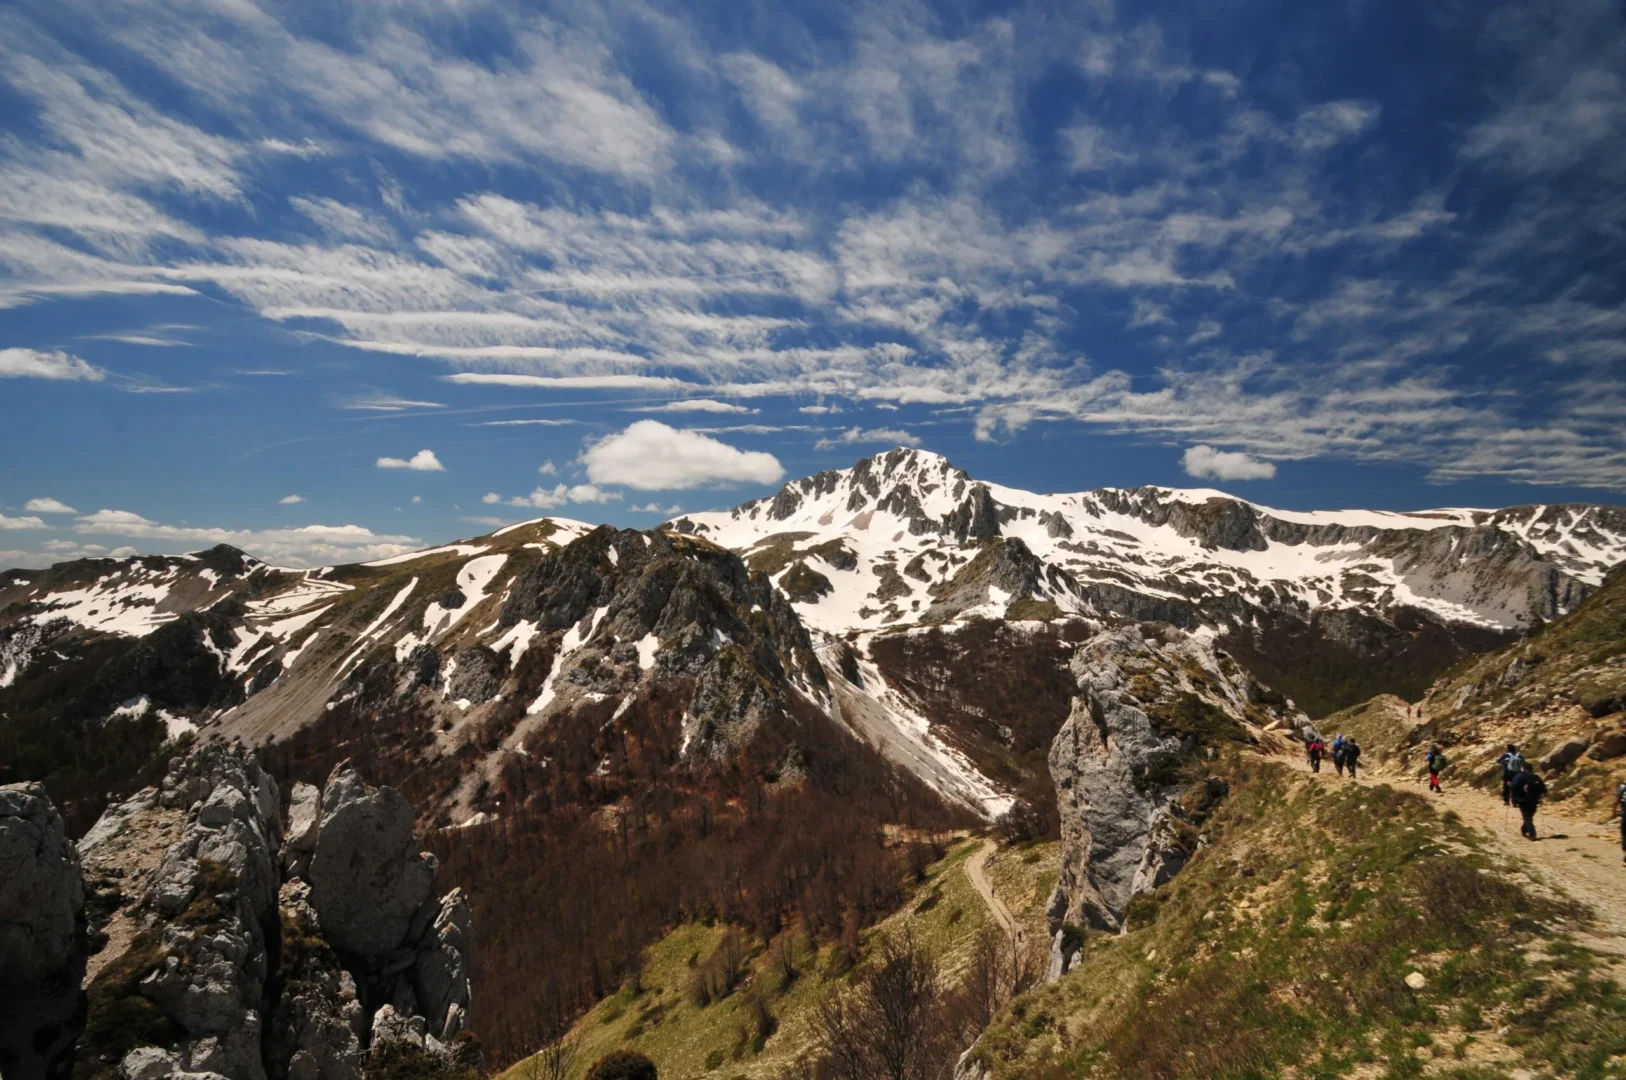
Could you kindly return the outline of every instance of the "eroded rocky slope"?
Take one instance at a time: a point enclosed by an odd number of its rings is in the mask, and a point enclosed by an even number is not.
[[[88,890],[93,949],[86,974],[87,1012],[73,1076],[137,1080],[190,1075],[246,1080],[356,1080],[379,1047],[421,1056],[427,1064],[452,1061],[469,1014],[468,954],[471,932],[468,906],[456,890],[438,898],[434,893],[435,859],[416,851],[412,807],[393,790],[369,788],[348,765],[336,769],[322,790],[299,789],[286,831],[276,784],[241,745],[210,744],[176,758],[161,783],[109,809],[77,846]]]
[[[1188,635],[1166,624],[1139,624],[1103,631],[1080,646],[1070,663],[1078,691],[1068,718],[1049,751],[1049,767],[1057,792],[1062,838],[1061,874],[1049,907],[1053,935],[1052,978],[1065,973],[1080,942],[1082,928],[1120,930],[1131,898],[1165,883],[1181,869],[1203,842],[1203,823],[1227,791],[1214,766],[1222,755],[1243,745],[1268,751],[1294,746],[1315,729],[1305,714],[1254,680],[1208,638]]]

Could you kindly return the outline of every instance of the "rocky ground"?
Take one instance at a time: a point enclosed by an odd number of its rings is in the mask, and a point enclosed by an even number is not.
[[[473,942],[468,907],[458,891],[434,896],[435,860],[416,851],[413,808],[397,792],[368,787],[348,764],[335,770],[323,789],[297,789],[286,831],[277,786],[250,754],[237,745],[209,744],[175,759],[161,783],[111,808],[74,850],[42,791],[25,784],[0,788],[0,851],[7,888],[0,892],[0,971],[23,981],[38,1009],[6,1011],[2,1038],[6,1079],[45,1076],[146,1080],[174,1076],[239,1080],[357,1080],[380,1055],[418,1055],[429,1074],[454,1073],[469,1053],[460,1040],[469,1016],[468,952]],[[47,1012],[66,993],[77,1008]],[[17,1047],[33,1048],[35,1061],[19,1055]]]

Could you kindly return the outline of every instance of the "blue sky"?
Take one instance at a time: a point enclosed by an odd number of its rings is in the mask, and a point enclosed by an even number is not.
[[[674,511],[725,506],[901,442],[941,452],[979,477],[1042,491],[1156,483],[1216,487],[1283,507],[1474,505],[1620,499],[1626,474],[1626,16],[1619,2],[914,4],[374,2],[276,5],[245,0],[13,0],[0,13],[0,560],[24,566],[115,550],[187,550],[223,540],[293,565],[377,556],[545,513],[649,526]]]

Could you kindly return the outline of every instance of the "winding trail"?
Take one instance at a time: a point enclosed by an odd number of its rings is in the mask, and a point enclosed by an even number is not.
[[[1467,824],[1491,838],[1498,852],[1511,863],[1525,868],[1538,880],[1595,909],[1598,921],[1592,932],[1577,935],[1584,943],[1600,951],[1626,956],[1626,867],[1623,863],[1617,823],[1578,822],[1543,808],[1536,815],[1539,840],[1531,842],[1519,835],[1520,817],[1516,809],[1505,807],[1498,796],[1453,781],[1449,770],[1443,775],[1444,793],[1436,795],[1427,791],[1426,779],[1381,767],[1362,770],[1362,782],[1381,781],[1402,789],[1419,791],[1443,811],[1452,810]],[[1325,765],[1318,778],[1328,784],[1351,783]],[[1299,770],[1308,774],[1309,768],[1300,755],[1294,755]]]
[[[989,838],[984,840],[982,846],[967,859],[964,865],[965,871],[972,885],[989,909],[1000,928],[1008,935],[1015,934],[1019,941],[1022,936],[1014,917],[1007,907],[995,894],[986,873],[986,863],[997,849],[997,842]]]

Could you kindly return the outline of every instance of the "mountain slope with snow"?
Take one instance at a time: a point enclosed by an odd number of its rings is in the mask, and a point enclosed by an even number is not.
[[[1105,617],[1156,618],[1188,626],[1245,624],[1255,611],[1416,610],[1446,622],[1506,631],[1563,613],[1596,587],[1609,567],[1626,558],[1626,508],[1589,505],[1529,506],[1495,510],[1447,509],[1409,513],[1378,511],[1279,511],[1214,491],[1147,487],[1042,495],[975,480],[937,454],[900,448],[841,469],[792,482],[774,497],[749,502],[731,511],[687,515],[671,525],[742,552],[752,564],[773,573],[809,624],[832,635],[979,616],[1010,617],[1049,611]]]

